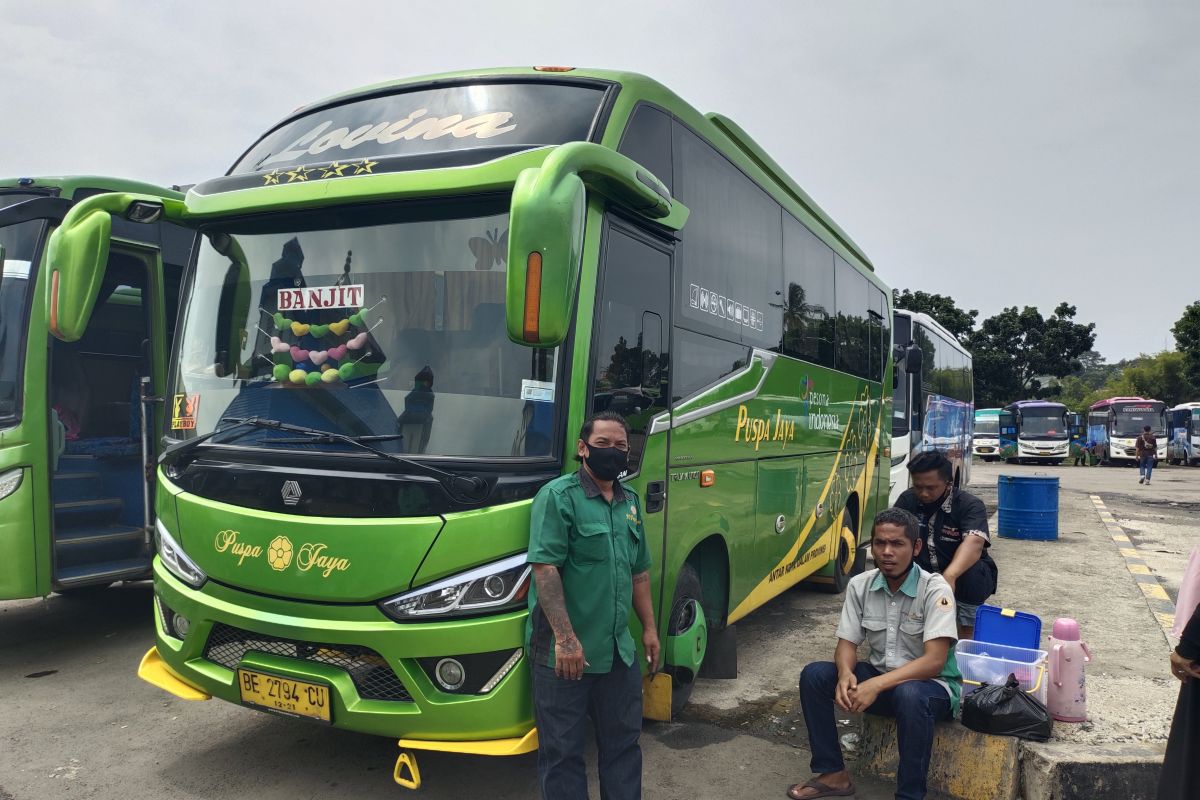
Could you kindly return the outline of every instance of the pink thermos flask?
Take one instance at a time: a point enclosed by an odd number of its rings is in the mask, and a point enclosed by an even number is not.
[[[1049,653],[1049,666],[1048,709],[1053,719],[1068,722],[1083,722],[1087,719],[1084,665],[1091,660],[1091,654],[1086,644],[1080,640],[1079,626],[1076,620],[1068,618],[1059,618],[1054,622]]]

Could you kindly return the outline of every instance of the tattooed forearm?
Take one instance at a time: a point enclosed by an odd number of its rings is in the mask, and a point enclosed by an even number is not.
[[[644,628],[653,629],[655,625],[650,587],[650,577],[649,572],[641,572],[632,577],[633,591],[632,604],[635,611]]]
[[[556,566],[545,564],[535,564],[533,567],[538,593],[537,601],[552,628],[559,646],[569,651],[579,647],[565,604],[565,599],[561,576]]]

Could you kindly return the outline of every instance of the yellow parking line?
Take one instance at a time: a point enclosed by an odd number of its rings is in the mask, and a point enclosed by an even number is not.
[[[1170,632],[1175,622],[1175,608],[1166,591],[1144,560],[1133,543],[1125,533],[1099,496],[1091,494],[1091,498],[1101,520],[1125,562],[1128,571],[1135,580],[1150,610],[1170,644]],[[1155,581],[1137,580],[1137,576],[1153,576]]]

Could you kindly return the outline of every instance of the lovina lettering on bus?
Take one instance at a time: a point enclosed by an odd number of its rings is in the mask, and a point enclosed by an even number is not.
[[[401,120],[365,124],[351,131],[349,127],[342,127],[331,130],[332,120],[321,123],[298,138],[282,151],[264,160],[262,166],[295,160],[306,154],[318,155],[335,147],[348,151],[361,144],[372,141],[385,144],[400,140],[413,140],[419,138],[431,140],[449,135],[459,138],[472,137],[486,139],[501,135],[516,129],[517,124],[506,125],[515,115],[511,112],[491,112],[464,119],[463,114],[454,114],[444,117],[428,117],[421,119],[429,110],[420,108]]]

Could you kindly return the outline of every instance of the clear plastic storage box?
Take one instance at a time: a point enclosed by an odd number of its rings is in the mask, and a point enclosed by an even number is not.
[[[964,694],[980,684],[986,683],[994,685],[1005,683],[1009,674],[1015,675],[1023,691],[1035,697],[1045,705],[1047,698],[1048,679],[1047,670],[1047,651],[973,640],[960,640],[956,645],[956,659],[965,685]]]

